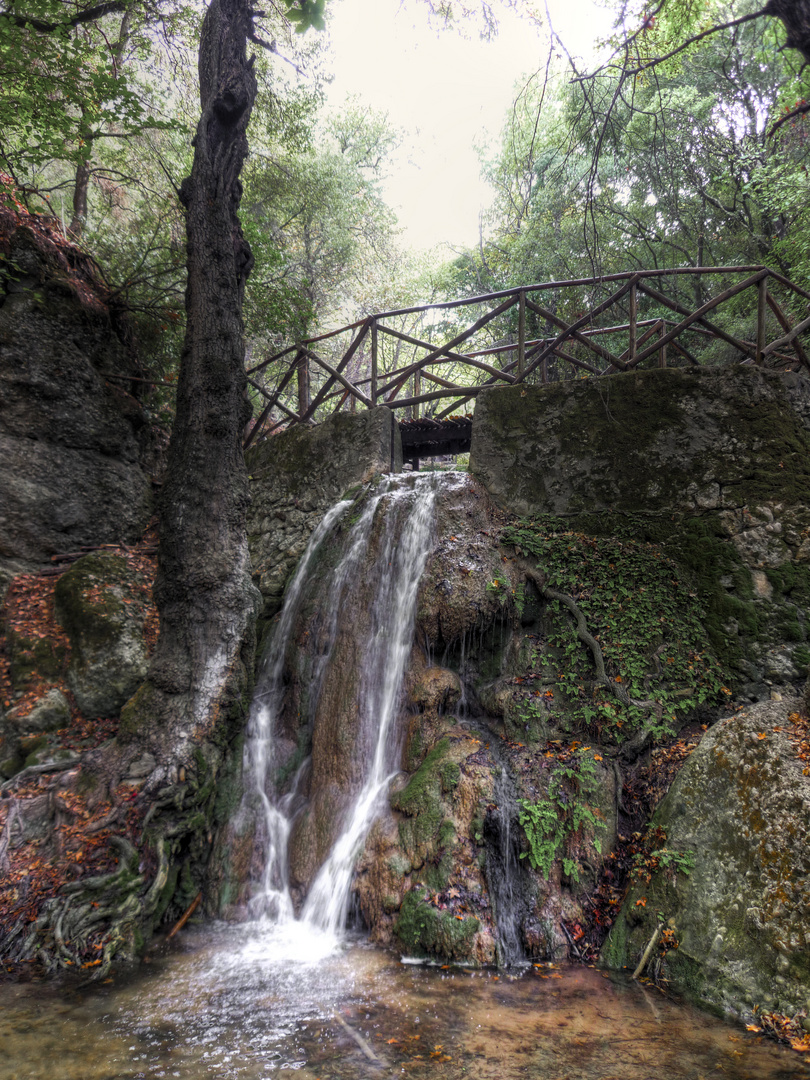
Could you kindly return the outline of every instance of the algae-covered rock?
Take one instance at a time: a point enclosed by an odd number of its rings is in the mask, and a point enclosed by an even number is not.
[[[810,484],[810,430],[806,422],[810,385],[803,376],[738,366],[729,368],[651,370],[539,387],[488,389],[477,398],[469,469],[498,501],[523,515],[542,513],[569,515],[585,512],[660,513],[729,509],[770,499],[777,484],[789,505],[801,501]]]
[[[60,579],[55,592],[55,614],[71,640],[71,656],[68,672],[68,683],[80,709],[89,718],[115,715],[136,690],[146,675],[147,651],[144,628],[148,612],[148,593],[142,576],[130,568],[122,556],[93,553],[80,559]]]
[[[791,684],[803,678],[810,651],[805,613],[810,599],[810,514],[806,505],[810,479],[810,383],[805,376],[738,366],[724,369],[652,370],[546,386],[486,390],[477,400],[469,468],[501,507],[528,519],[564,518],[572,532],[658,544],[681,567],[704,610],[705,633],[712,650],[730,670],[729,684],[750,700],[766,699],[773,685]]]
[[[473,916],[455,915],[447,911],[438,910],[430,904],[428,891],[416,886],[407,893],[402,903],[395,925],[396,936],[406,951],[412,955],[430,955],[445,960],[468,961],[471,957],[474,938],[479,929],[479,920]]]
[[[699,1003],[749,1017],[755,1008],[790,1013],[807,1008],[810,997],[810,779],[798,754],[789,714],[798,701],[758,703],[718,723],[706,735],[681,770],[653,818],[660,868],[649,877],[642,872],[628,895],[603,952],[603,962],[611,967],[634,966],[660,919],[679,945],[667,952],[662,968],[671,985]]]
[[[484,871],[483,818],[492,793],[492,776],[483,756],[481,740],[447,720],[447,731],[431,748],[416,771],[395,785],[390,797],[390,810],[382,814],[369,836],[357,865],[354,889],[360,909],[375,941],[384,944],[395,944],[410,955],[421,955],[474,963],[494,963],[497,944]]]

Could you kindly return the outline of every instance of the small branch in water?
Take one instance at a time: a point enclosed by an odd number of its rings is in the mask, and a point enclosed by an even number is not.
[[[368,1060],[378,1065],[383,1065],[385,1064],[375,1053],[372,1048],[365,1039],[342,1018],[339,1014],[335,1013],[334,1018],[344,1029],[356,1043]]]
[[[637,980],[647,965],[658,941],[662,931],[662,924],[659,923],[656,928],[645,950],[639,963],[631,977],[631,981]]]
[[[573,938],[564,924],[565,923],[561,920],[559,924],[568,942],[570,949],[578,960],[582,963],[582,956],[574,942]]]
[[[200,904],[202,897],[202,892],[199,892],[185,912],[174,926],[167,936],[166,941],[171,940],[184,926]]]

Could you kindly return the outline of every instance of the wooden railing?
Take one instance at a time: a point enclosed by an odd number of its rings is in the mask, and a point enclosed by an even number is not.
[[[249,382],[264,402],[244,444],[283,425],[307,423],[341,409],[369,408],[382,404],[418,417],[421,406],[451,398],[451,403],[433,414],[437,420],[463,407],[485,387],[532,381],[548,382],[550,363],[558,379],[564,364],[576,378],[630,371],[649,361],[665,368],[670,347],[682,364],[699,365],[685,338],[696,334],[701,342],[721,341],[735,349],[739,362],[761,364],[769,360],[810,368],[800,337],[810,329],[810,317],[793,324],[786,310],[798,299],[805,311],[810,295],[774,270],[759,266],[638,271],[559,282],[547,282],[471,298],[381,312],[317,337],[309,338],[268,357],[248,370]],[[704,281],[712,276],[742,278],[692,309],[655,287],[689,276],[701,295]],[[406,322],[416,316],[428,324],[423,336],[437,330],[441,313],[472,306],[489,308],[468,326],[441,343],[419,336]],[[757,294],[750,308],[753,340],[740,338],[708,317],[747,289]],[[469,348],[482,333],[516,307],[508,339],[483,348]],[[585,310],[571,321],[557,314],[562,296],[578,289],[577,299]],[[545,336],[527,337],[527,323],[532,316],[545,324]],[[405,345],[411,348],[413,358],[402,365],[400,353]],[[275,384],[269,387],[259,380],[272,370]],[[435,370],[450,365],[450,378]],[[596,304],[592,293],[608,294]],[[542,302],[550,292],[551,304]]]

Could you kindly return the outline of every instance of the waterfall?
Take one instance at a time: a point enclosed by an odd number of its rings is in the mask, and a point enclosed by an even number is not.
[[[496,806],[486,815],[484,832],[487,849],[486,878],[498,932],[499,965],[507,967],[525,962],[525,951],[523,946],[521,929],[526,910],[524,868],[519,859],[519,836],[515,827],[518,811],[514,780],[509,772],[505,761],[501,761],[500,766],[494,773],[495,779],[493,794]]]
[[[275,805],[268,792],[276,766],[274,750],[274,733],[283,697],[283,672],[285,655],[300,607],[309,570],[315,552],[352,502],[344,500],[333,506],[314,531],[294,575],[285,592],[283,608],[273,632],[258,680],[247,727],[243,763],[247,799],[257,796],[261,807],[265,853],[264,870],[260,890],[251,898],[250,910],[253,917],[266,916],[278,921],[290,920],[293,915],[287,872],[287,843],[290,826],[289,812],[296,786],[290,796]]]
[[[395,724],[405,672],[411,649],[419,582],[433,541],[436,491],[435,476],[389,476],[367,500],[359,519],[347,528],[343,554],[320,588],[317,646],[307,683],[307,719],[312,729],[342,618],[352,618],[346,601],[362,573],[367,577],[372,597],[361,647],[356,700],[358,738],[356,767],[359,777],[334,844],[310,887],[301,917],[305,924],[333,935],[339,933],[345,922],[354,863],[377,812],[388,782],[398,768]],[[290,893],[287,849],[295,804],[300,802],[297,780],[287,795],[275,801],[271,792],[277,767],[274,741],[284,701],[285,659],[308,588],[314,556],[351,504],[343,501],[332,508],[314,533],[287,591],[262,670],[247,731],[244,766],[248,797],[257,798],[263,813],[259,838],[265,849],[263,878],[250,904],[250,913],[279,923],[293,918],[293,904]]]
[[[377,726],[373,756],[362,786],[341,833],[311,887],[303,912],[303,919],[333,934],[345,924],[353,866],[392,774],[397,771],[392,752],[398,748],[392,730],[398,707],[404,673],[411,649],[418,587],[433,538],[435,486],[432,476],[414,478],[391,489],[385,535],[377,560],[379,583],[371,614],[371,625],[361,671],[358,706],[365,728]]]

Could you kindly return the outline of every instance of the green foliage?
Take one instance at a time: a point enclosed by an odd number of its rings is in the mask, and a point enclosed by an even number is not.
[[[457,257],[448,272],[458,294],[474,295],[536,281],[570,279],[643,267],[714,266],[766,263],[805,285],[810,279],[807,116],[798,117],[772,138],[767,134],[773,122],[810,95],[808,74],[797,77],[789,56],[779,50],[783,30],[778,20],[760,19],[708,37],[667,62],[622,84],[626,70],[665,52],[700,28],[741,15],[726,2],[704,5],[678,0],[655,11],[654,28],[635,34],[646,15],[638,6],[623,10],[615,41],[616,57],[590,79],[572,81],[561,65],[550,64],[543,79],[528,80],[515,100],[497,148],[487,153],[481,167],[496,193],[483,243]],[[664,292],[692,308],[705,302],[709,288],[721,291],[723,280],[663,279]],[[754,313],[746,299],[730,304],[715,320],[739,338],[752,339]],[[728,362],[727,349],[694,336],[688,338],[691,353],[707,363]],[[582,297],[546,294],[546,305],[568,321],[581,314]],[[542,337],[554,328],[535,313],[528,313],[527,336]],[[672,317],[648,296],[640,300],[639,318]],[[571,366],[550,357],[548,378],[571,378]],[[500,333],[516,334],[514,311],[497,323]],[[588,361],[589,355],[570,341],[567,346],[576,358]],[[629,53],[624,43],[625,31],[635,35]]]
[[[163,118],[148,83],[138,77],[139,65],[146,65],[155,48],[154,13],[137,5],[79,23],[73,17],[81,12],[56,0],[33,0],[25,5],[25,23],[11,6],[0,14],[0,127],[2,134],[1,154],[18,179],[55,160],[77,165],[88,161],[96,138],[114,133],[120,139],[151,129],[170,126],[173,121]],[[171,33],[172,25],[183,18],[182,9],[172,11],[170,7],[161,11],[162,31]]]
[[[496,595],[502,607],[506,605],[507,601],[511,601],[518,616],[522,615],[525,605],[525,588],[522,583],[512,586],[508,579],[498,578],[486,583],[486,590]]]
[[[554,861],[562,854],[564,874],[574,880],[579,880],[580,863],[577,854],[577,848],[588,839],[601,854],[601,842],[595,831],[606,827],[599,810],[591,803],[600,787],[594,757],[589,747],[576,749],[568,760],[559,761],[551,773],[546,797],[534,801],[520,800],[521,811],[519,818],[529,845],[529,851],[521,853],[521,858],[528,858],[531,866],[548,878]]]
[[[284,0],[287,9],[286,15],[290,22],[294,24],[298,33],[304,33],[309,29],[323,30],[325,26],[325,16],[326,0]]]
[[[650,884],[654,874],[661,873],[671,877],[679,873],[688,877],[695,865],[695,852],[688,850],[669,849],[665,846],[667,837],[664,829],[659,826],[649,825],[641,843],[641,847],[633,856],[633,863],[630,873],[632,879],[644,884]]]
[[[704,703],[718,703],[726,693],[721,665],[707,648],[701,604],[678,568],[656,545],[615,537],[596,537],[567,529],[553,518],[505,528],[501,539],[534,558],[550,586],[572,597],[584,615],[590,631],[601,647],[607,676],[624,689],[631,703],[626,704],[594,682],[593,655],[579,639],[571,615],[558,601],[550,600],[547,607],[551,620],[547,639],[556,656],[557,680],[576,723],[596,736],[622,741],[643,727],[650,727],[654,738],[662,738],[677,732],[680,717]],[[654,701],[654,708],[636,706],[632,701]]]

